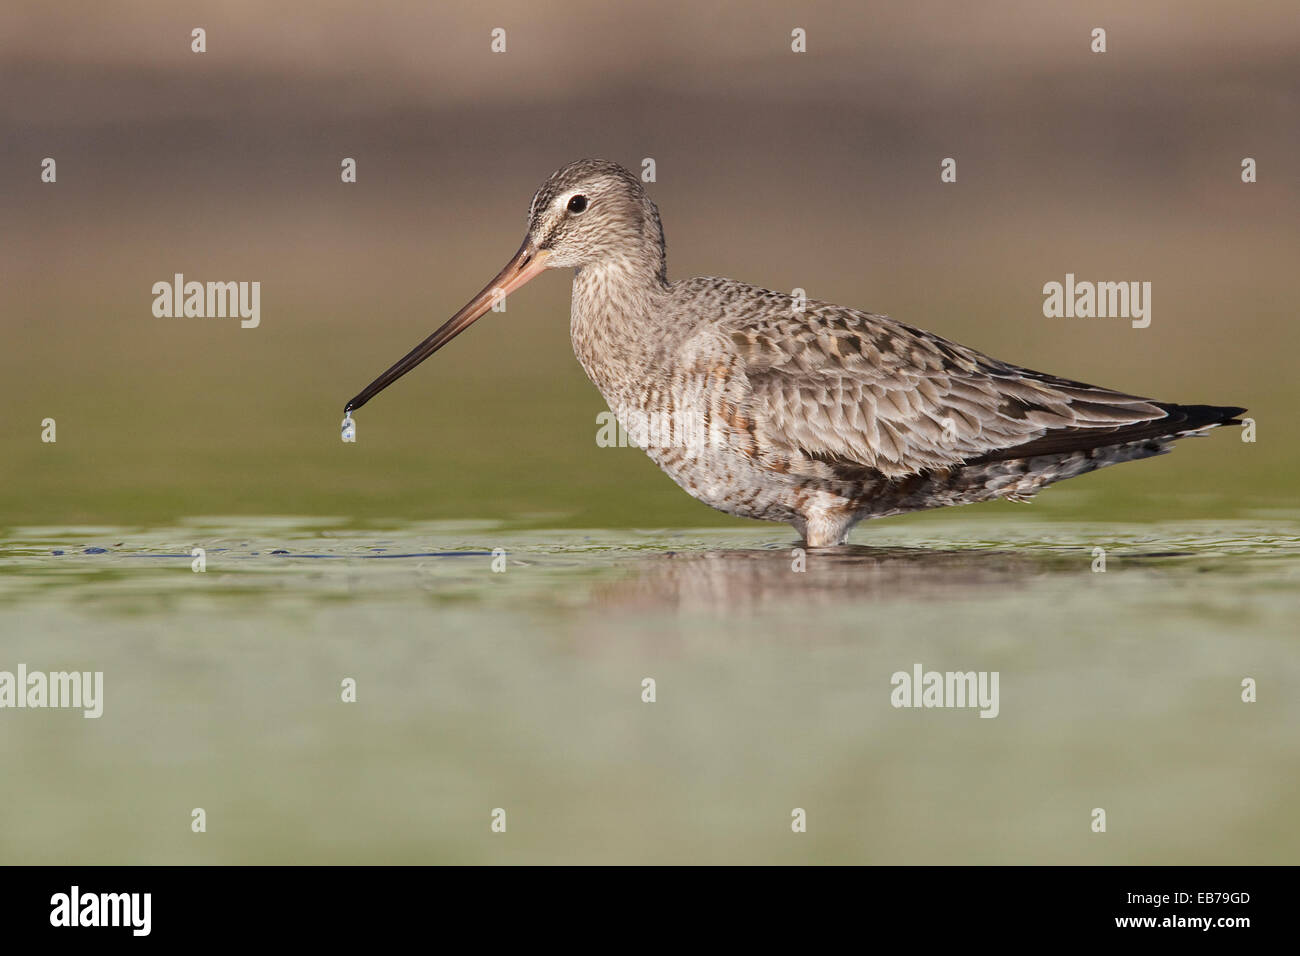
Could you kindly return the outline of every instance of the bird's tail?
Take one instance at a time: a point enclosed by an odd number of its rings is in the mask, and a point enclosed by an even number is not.
[[[1157,456],[1172,451],[1174,442],[1180,438],[1206,434],[1213,426],[1243,424],[1237,417],[1245,408],[1154,403],[1166,412],[1165,418],[1109,428],[1069,428],[1054,430],[1032,441],[970,460],[963,465],[904,483],[894,483],[877,497],[871,517],[881,517],[911,510],[999,499],[1027,501],[1044,486],[1114,464]]]
[[[1216,426],[1243,424],[1237,416],[1247,410],[1240,407],[1154,403],[1168,414],[1164,418],[1107,429],[1062,429],[1025,444],[968,462],[962,469],[961,478],[975,487],[983,486],[993,493],[988,496],[1024,501],[1045,485],[1093,471],[1109,465],[1157,456],[1171,451],[1176,440],[1186,437],[1203,435]]]
[[[1154,402],[1152,404],[1166,412],[1166,417],[1107,428],[1088,427],[1052,429],[1041,437],[1019,445],[1001,449],[966,462],[970,466],[1005,460],[1020,460],[1047,455],[1085,451],[1151,440],[1168,441],[1204,432],[1219,425],[1242,423],[1236,416],[1247,410],[1239,407],[1200,405],[1183,405]]]

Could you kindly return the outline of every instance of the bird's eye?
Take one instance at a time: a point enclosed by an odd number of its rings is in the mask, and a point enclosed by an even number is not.
[[[586,197],[580,194],[574,196],[568,201],[567,208],[571,213],[581,213],[588,207],[588,201]]]

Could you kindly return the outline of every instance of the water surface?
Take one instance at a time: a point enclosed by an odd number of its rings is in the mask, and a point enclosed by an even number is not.
[[[857,547],[798,555],[788,529],[665,531],[518,530],[481,520],[360,529],[338,519],[203,517],[164,527],[13,527],[0,556],[0,668],[103,670],[104,717],[49,710],[0,711],[1,860],[18,863],[385,862],[938,862],[1293,863],[1300,845],[1293,798],[1300,786],[1295,646],[1300,519],[1272,513],[1253,520],[1129,525],[960,518],[873,527]],[[1000,672],[1000,715],[982,720],[974,710],[892,708],[891,674],[924,669]],[[794,807],[808,812],[808,833],[790,832]],[[207,811],[207,833],[190,832],[192,808]],[[1241,702],[1241,681],[1258,681],[1258,703]],[[1107,810],[1107,833],[1090,832],[1091,811]],[[490,832],[491,812],[506,809],[507,833]],[[343,679],[356,679],[357,702],[340,701]],[[206,572],[192,572],[191,548],[206,550]],[[657,701],[642,702],[643,679],[655,679]]]

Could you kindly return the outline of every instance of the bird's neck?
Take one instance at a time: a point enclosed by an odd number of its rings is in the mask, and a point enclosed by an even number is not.
[[[660,262],[619,258],[580,267],[575,274],[572,293],[571,334],[575,354],[594,384],[611,401],[620,383],[629,381],[653,366],[665,343],[665,324],[670,312],[665,306],[671,291],[662,273]]]

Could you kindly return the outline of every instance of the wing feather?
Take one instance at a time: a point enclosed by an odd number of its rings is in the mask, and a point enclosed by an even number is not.
[[[905,476],[1002,452],[1052,434],[1094,429],[1104,430],[1164,418],[1166,411],[1146,398],[1057,377],[1005,363],[966,347],[883,316],[809,300],[803,313],[795,313],[791,297],[766,292],[760,297],[745,294],[749,287],[711,278],[708,291],[723,319],[706,334],[722,334],[748,384],[748,411],[773,455],[866,466],[889,476]]]

